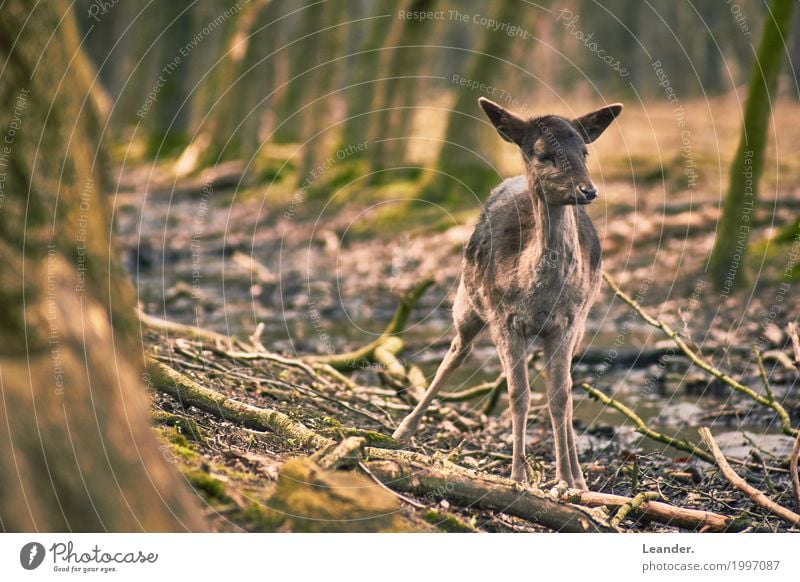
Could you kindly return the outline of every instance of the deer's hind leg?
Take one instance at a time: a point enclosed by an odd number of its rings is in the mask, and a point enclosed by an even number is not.
[[[454,323],[456,330],[456,336],[452,341],[449,349],[438,369],[432,382],[423,397],[414,409],[401,423],[394,433],[393,438],[399,441],[407,440],[415,433],[426,410],[449,376],[467,357],[471,349],[473,340],[483,328],[484,323],[471,306],[466,295],[466,291],[462,283],[459,288],[454,306]]]

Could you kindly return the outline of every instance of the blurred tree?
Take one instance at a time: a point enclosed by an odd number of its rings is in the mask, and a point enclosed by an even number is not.
[[[405,126],[410,117],[403,114],[413,107],[413,89],[416,85],[416,77],[424,67],[425,61],[422,57],[426,51],[424,40],[431,37],[435,21],[418,19],[398,19],[400,26],[390,29],[398,38],[388,38],[379,58],[379,68],[385,80],[376,84],[370,108],[372,113],[369,120],[368,141],[371,149],[370,161],[373,171],[401,164],[400,154],[403,150]],[[426,12],[435,10],[438,0],[403,0],[400,9],[407,12]],[[400,137],[395,134],[401,132]]]
[[[296,17],[301,19],[294,39],[281,49],[289,53],[289,68],[287,85],[275,107],[276,125],[272,135],[272,140],[279,143],[296,142],[301,140],[301,120],[300,112],[303,106],[312,100],[316,92],[312,84],[312,73],[316,65],[327,60],[330,56],[321,54],[320,48],[322,38],[326,32],[322,31],[325,8],[323,4],[307,1]]]
[[[243,120],[250,112],[243,101],[244,96],[253,94],[250,86],[264,87],[263,83],[251,74],[256,60],[253,54],[263,47],[253,47],[250,42],[252,33],[259,22],[259,15],[270,4],[270,0],[252,0],[235,11],[229,10],[222,13],[229,15],[225,23],[225,36],[224,51],[207,72],[198,90],[197,98],[208,104],[208,110],[190,144],[185,148],[176,165],[176,175],[185,175],[201,167],[212,165],[224,160],[242,157]]]
[[[347,116],[343,124],[341,142],[346,146],[363,142],[367,140],[372,101],[376,80],[383,76],[379,66],[380,57],[382,53],[381,48],[397,37],[403,25],[403,21],[397,17],[397,13],[401,5],[401,0],[392,0],[373,4],[375,11],[368,14],[369,21],[366,35],[357,52],[348,62],[350,74],[346,82],[349,87],[345,93]]]
[[[322,60],[310,73],[309,85],[313,90],[306,100],[305,104],[298,114],[301,137],[304,144],[300,153],[301,159],[298,181],[301,182],[308,178],[314,170],[322,161],[336,142],[336,135],[332,133],[331,128],[334,116],[334,106],[337,97],[334,92],[341,84],[343,69],[341,59],[336,60],[337,54],[346,43],[347,26],[343,24],[341,1],[329,0],[323,5],[320,25],[323,30],[320,34],[319,46]]]
[[[110,239],[104,173],[97,163],[98,132],[102,124],[90,97],[90,83],[96,74],[79,46],[76,24],[67,0],[9,0],[2,6],[0,54],[4,65],[0,96],[0,129],[4,140],[0,166],[0,303],[0,334],[4,339],[0,355],[0,414],[5,436],[0,441],[0,529],[7,531],[145,531],[196,530],[204,528],[193,495],[164,458],[149,423],[147,397],[141,380],[142,360],[131,357],[136,351],[133,293],[121,271]]]
[[[453,193],[463,193],[463,187],[458,181],[466,181],[471,189],[483,197],[499,180],[498,172],[481,155],[479,144],[482,133],[479,128],[489,127],[477,105],[479,94],[465,87],[458,87],[457,98],[448,119],[444,140],[438,154],[435,166],[440,171],[424,187],[422,197],[428,200],[445,200]],[[514,42],[525,42],[520,39],[511,37],[502,30],[494,31],[487,27],[478,45],[472,54],[462,76],[472,83],[494,84],[507,69],[504,62]],[[492,4],[493,9],[489,17],[497,22],[513,24],[517,21],[517,13],[521,8],[519,2],[512,0],[506,0]],[[500,90],[506,90],[510,99],[518,98],[501,85]]]
[[[787,36],[796,0],[772,0],[769,13],[765,20],[759,46],[752,69],[751,78],[738,147],[730,170],[729,185],[708,267],[714,285],[721,290],[733,290],[745,280],[744,265],[748,238],[758,193],[758,184],[764,166],[765,147],[771,112],[771,103],[775,98],[782,59],[787,46]]]

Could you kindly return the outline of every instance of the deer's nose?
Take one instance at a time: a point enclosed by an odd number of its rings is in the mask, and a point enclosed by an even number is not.
[[[598,196],[596,188],[592,186],[579,186],[578,190],[583,194],[586,200],[594,200]]]

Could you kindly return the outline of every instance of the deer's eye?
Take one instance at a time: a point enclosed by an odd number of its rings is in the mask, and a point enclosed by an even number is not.
[[[542,152],[544,153],[540,153],[536,154],[536,159],[541,163],[549,163],[553,164],[555,163],[555,159],[554,158],[551,154]]]

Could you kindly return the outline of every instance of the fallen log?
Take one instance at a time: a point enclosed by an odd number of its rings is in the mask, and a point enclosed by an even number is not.
[[[596,532],[613,532],[615,529],[578,507],[562,503],[542,492],[507,480],[489,479],[466,469],[455,470],[444,465],[438,465],[421,462],[418,458],[412,461],[406,456],[405,460],[378,459],[365,462],[371,473],[386,485],[394,489],[431,499],[444,499],[462,506],[489,509],[516,516],[556,531],[577,533]],[[386,451],[380,451],[379,456],[386,457]]]

